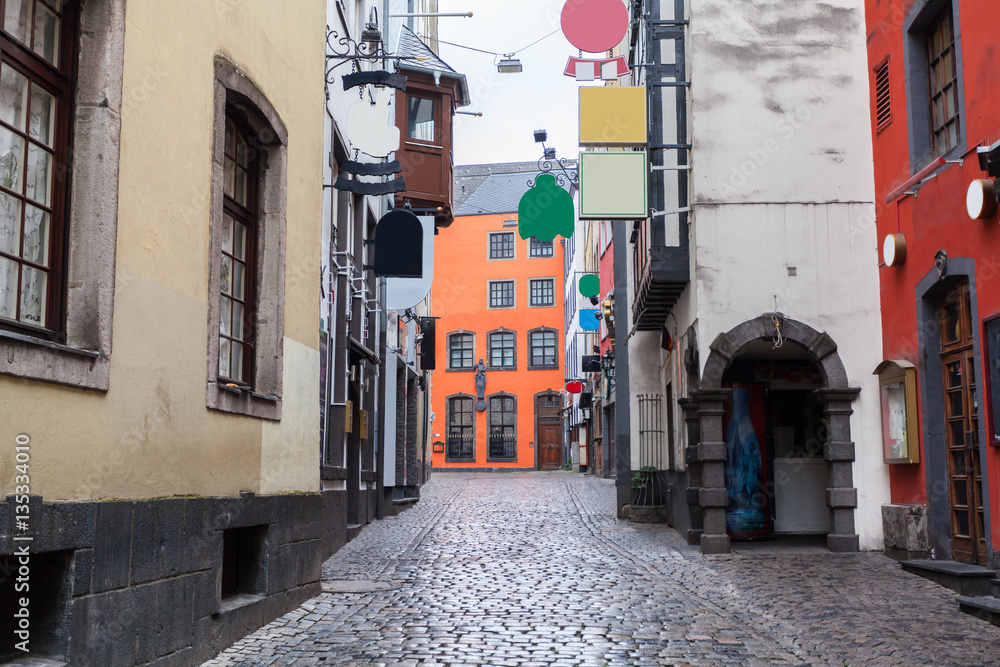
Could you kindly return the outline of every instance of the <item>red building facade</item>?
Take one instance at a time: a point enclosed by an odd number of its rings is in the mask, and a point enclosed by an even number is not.
[[[995,99],[1000,77],[995,4],[987,0],[866,0],[878,239],[884,245],[880,276],[884,363],[877,369],[883,377],[883,428],[893,504],[924,506],[927,515],[926,550],[935,558],[998,567],[1000,543],[1000,214],[995,210],[1000,108]],[[860,239],[872,221],[857,221],[854,229],[844,230]],[[912,378],[896,384],[896,402],[892,396],[894,376]]]

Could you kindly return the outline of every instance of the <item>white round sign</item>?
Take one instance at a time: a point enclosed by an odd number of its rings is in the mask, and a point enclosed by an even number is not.
[[[971,182],[967,191],[966,204],[968,216],[972,219],[986,219],[991,217],[996,210],[997,203],[994,197],[991,179],[976,179]]]

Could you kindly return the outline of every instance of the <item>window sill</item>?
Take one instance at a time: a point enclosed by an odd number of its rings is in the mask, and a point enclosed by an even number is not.
[[[207,407],[213,410],[274,421],[280,421],[282,414],[282,401],[280,396],[260,393],[247,388],[234,387],[222,381],[216,381],[208,383],[207,392]]]
[[[98,351],[82,349],[58,343],[38,337],[0,329],[0,374],[104,392],[109,389],[109,358]]]
[[[100,353],[96,351],[79,349],[50,341],[43,338],[22,334],[6,330],[0,329],[0,338],[15,340],[22,342],[47,348],[63,353],[77,355],[88,358],[95,359],[100,357]]]
[[[265,599],[264,596],[256,594],[238,594],[226,597],[221,600],[219,611],[217,615],[222,615],[240,608],[245,607]]]
[[[559,365],[537,366],[530,366],[530,364],[526,370],[559,370]]]
[[[475,368],[471,367],[469,368],[447,368],[445,371],[446,373],[473,372],[475,371]]]
[[[446,457],[445,460],[446,463],[475,463],[475,458],[452,458]]]
[[[516,364],[515,366],[505,367],[487,367],[487,371],[497,372],[512,371],[516,371],[517,369]]]
[[[511,458],[487,458],[487,463],[494,462],[517,462],[518,459],[515,457]]]

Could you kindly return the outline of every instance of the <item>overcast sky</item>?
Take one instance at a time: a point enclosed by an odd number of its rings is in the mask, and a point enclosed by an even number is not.
[[[541,146],[534,143],[533,130],[546,129],[549,137],[548,146],[556,146],[558,157],[575,158],[578,153],[578,82],[562,74],[568,57],[578,55],[559,29],[559,15],[565,0],[439,0],[439,12],[474,12],[473,18],[439,18],[440,40],[506,54],[522,48],[553,31],[558,32],[515,56],[521,60],[524,71],[514,74],[499,74],[492,56],[444,44],[440,44],[440,56],[452,67],[468,77],[472,105],[464,110],[482,111],[483,117],[455,116],[455,165],[538,160],[542,153]]]

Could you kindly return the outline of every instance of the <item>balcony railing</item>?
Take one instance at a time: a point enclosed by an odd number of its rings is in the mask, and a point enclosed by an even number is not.
[[[450,436],[447,438],[446,451],[446,460],[453,461],[475,461],[475,444],[474,435],[469,434],[458,436]]]
[[[656,330],[660,328],[689,281],[690,274],[688,253],[685,247],[654,244],[649,233],[649,224],[663,224],[662,220],[654,219],[652,223],[648,220],[637,222],[633,229],[631,238],[635,272],[633,310],[633,319],[638,330]]]
[[[488,455],[490,460],[505,460],[516,461],[517,457],[517,450],[516,435],[510,434],[498,436],[493,435],[489,436]]]

